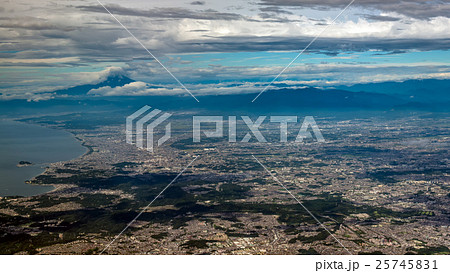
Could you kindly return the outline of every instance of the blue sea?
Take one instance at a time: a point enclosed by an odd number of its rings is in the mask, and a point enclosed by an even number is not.
[[[83,155],[87,150],[73,135],[67,132],[9,120],[0,120],[0,196],[29,196],[41,194],[52,190],[53,186],[44,186],[27,184],[26,181],[44,172],[46,167],[50,163],[61,161],[66,161]],[[17,166],[20,161],[25,161],[33,163],[31,165],[20,167]]]

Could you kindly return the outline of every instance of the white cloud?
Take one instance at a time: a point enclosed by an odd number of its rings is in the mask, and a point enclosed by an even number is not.
[[[136,96],[159,95],[173,95],[180,94],[185,90],[177,89],[168,89],[163,87],[159,88],[151,87],[146,83],[137,81],[139,82],[134,82],[127,84],[123,86],[119,86],[114,88],[110,87],[102,87],[97,89],[93,89],[88,92],[89,95],[112,96]]]
[[[86,6],[98,7],[97,1],[49,1],[16,0],[3,2],[0,11],[0,69],[3,76],[0,86],[0,93],[27,97],[77,85],[102,82],[108,75],[127,72],[131,77],[140,81],[125,87],[96,90],[91,93],[99,95],[128,94],[140,95],[159,94],[185,94],[183,90],[173,84],[173,80],[109,14],[102,10],[86,11]],[[323,12],[321,18],[311,14],[311,10],[291,8],[288,13],[276,13],[262,14],[259,3],[236,1],[206,1],[205,5],[192,6],[189,1],[182,0],[153,2],[108,0],[107,4],[119,4],[129,14],[117,16],[157,57],[164,57],[166,53],[273,51],[299,50],[325,27],[339,11],[339,5],[323,0],[319,3],[329,3],[332,8]],[[390,1],[386,4],[363,1],[368,6],[381,8],[364,10],[359,7],[350,9],[314,43],[311,50],[331,50],[340,49],[352,51],[378,49],[387,50],[417,50],[448,49],[450,18],[435,8],[428,11],[412,10],[408,12],[393,8],[397,3]],[[381,65],[327,64],[294,66],[286,71],[280,80],[289,79],[318,86],[384,79],[397,79],[437,77],[448,77],[448,66],[434,63],[392,64]],[[283,67],[223,66],[213,66],[187,69],[176,64],[177,60],[168,60],[169,69],[184,82],[191,82],[193,91],[201,94],[255,92],[257,85],[245,81],[270,81]],[[205,85],[193,84],[205,80],[218,81],[242,80],[245,84],[238,87],[218,84]],[[157,88],[143,82],[163,84],[168,88]],[[173,12],[164,17],[164,13],[156,14],[157,8]],[[379,16],[377,21],[364,16],[365,12]],[[137,59],[143,60],[146,65],[135,64]],[[428,16],[414,16],[414,12],[420,12]],[[307,1],[312,9],[316,1]],[[401,1],[402,6],[407,7],[408,1]],[[183,9],[190,9],[183,18]],[[219,13],[221,18],[209,18]],[[218,12],[206,11],[212,8]]]
[[[66,57],[62,58],[52,58],[32,59],[27,59],[7,58],[0,58],[0,64],[3,65],[12,64],[16,65],[21,64],[31,65],[42,64],[56,64],[61,63],[76,62],[80,61],[78,57]]]

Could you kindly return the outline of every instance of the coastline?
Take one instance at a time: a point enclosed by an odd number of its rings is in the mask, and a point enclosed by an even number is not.
[[[51,155],[55,158],[62,157],[62,160],[53,160],[51,158],[39,158],[39,160],[30,160],[33,164],[20,167],[22,174],[18,176],[25,176],[23,169],[31,175],[19,182],[19,178],[12,178],[15,180],[17,179],[17,183],[27,184],[34,187],[40,186],[42,190],[46,186],[49,188],[42,191],[37,190],[37,192],[33,194],[34,190],[31,188],[24,188],[19,185],[17,189],[13,187],[13,193],[2,193],[1,196],[6,197],[10,196],[25,197],[38,196],[53,192],[59,189],[58,184],[43,184],[35,183],[37,177],[44,175],[49,171],[53,164],[62,163],[81,158],[93,152],[92,146],[87,145],[85,141],[71,132],[60,128],[54,128],[50,127],[45,124],[39,124],[26,122],[19,119],[1,119],[0,121],[20,124],[19,126],[36,126],[41,129],[58,131],[55,135],[48,131],[43,131],[52,137],[56,136],[59,137],[57,145],[62,146],[62,143],[66,144],[66,137],[70,138],[73,142],[69,144],[74,152],[77,153],[77,156],[71,156],[70,153],[62,153],[58,150],[58,155]],[[76,145],[83,148],[82,154],[78,155],[77,151]],[[18,194],[14,192],[20,191],[22,187],[25,193]],[[9,189],[8,182],[7,181],[4,188],[8,191]],[[25,160],[29,159],[25,157],[19,160]],[[13,162],[16,167],[17,162]],[[44,147],[46,153],[48,152]]]
[[[93,152],[93,148],[92,148],[93,146],[88,145],[87,146],[86,141],[85,141],[79,137],[70,132],[67,132],[73,135],[73,137],[79,141],[83,147],[85,147],[87,150],[84,154],[76,158],[81,158],[85,156],[89,155]]]
[[[37,194],[32,196],[39,196],[58,191],[62,188],[66,188],[68,186],[65,184],[54,183],[52,184],[45,184],[45,185],[37,183],[34,182],[38,176],[43,175],[44,175],[48,172],[51,167],[51,164],[68,162],[69,161],[76,159],[81,159],[86,156],[92,153],[94,151],[93,150],[92,146],[86,144],[86,141],[77,136],[73,133],[62,129],[55,129],[56,130],[60,130],[69,133],[75,139],[79,142],[81,146],[85,147],[86,149],[85,153],[77,157],[68,160],[46,163],[49,166],[46,166],[43,172],[37,175],[26,181],[24,182],[31,185],[44,186],[50,186],[54,188],[44,193]],[[51,129],[55,128],[50,128],[45,126],[39,125],[40,126]]]
[[[55,192],[63,188],[71,188],[72,186],[70,185],[57,183],[47,184],[43,185],[43,184],[36,183],[34,182],[38,176],[43,175],[44,175],[50,170],[51,166],[47,166],[43,172],[24,182],[32,185],[45,186],[50,186],[54,188],[44,193],[37,194],[32,196],[37,196],[44,195],[46,194]],[[69,160],[55,162],[49,163],[49,165],[57,163],[62,163],[70,161],[76,159],[81,159],[86,156],[91,154],[93,151],[92,146],[86,144],[86,142],[82,139],[71,132],[70,132],[63,130],[66,132],[70,133],[76,140],[80,142],[81,146],[85,147],[87,149],[85,153],[80,156],[73,158]]]

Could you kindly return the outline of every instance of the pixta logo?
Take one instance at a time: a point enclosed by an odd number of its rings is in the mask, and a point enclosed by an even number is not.
[[[139,148],[153,152],[154,148],[154,136],[155,128],[167,120],[172,114],[162,112],[161,110],[155,109],[149,112],[151,107],[145,106],[126,118],[126,142],[130,144],[134,144]],[[240,117],[246,126],[248,131],[239,141],[237,138],[237,116],[228,116],[228,140],[230,143],[235,142],[249,142],[254,137],[257,142],[268,142],[260,130],[262,123],[267,120],[271,123],[279,123],[280,135],[279,142],[288,142],[288,123],[298,123],[298,116],[272,116],[268,119],[267,116],[260,116],[253,121],[249,116],[242,116]],[[219,138],[224,137],[224,116],[193,116],[192,124],[193,142],[197,143],[201,142],[202,135],[209,138]],[[312,138],[319,142],[325,142],[324,138],[320,130],[312,116],[306,116],[303,121],[299,131],[295,138],[295,142],[302,142],[307,138]],[[165,134],[156,141],[158,147],[171,138],[171,123],[167,123],[165,127]],[[202,130],[202,125],[214,124],[214,130]],[[146,135],[146,141],[144,141],[144,135]]]
[[[224,128],[223,130],[224,118],[221,116],[193,116],[193,142],[201,142],[201,124],[204,123],[215,124],[215,130],[211,131],[203,131],[204,135],[209,138],[214,137],[221,138],[224,134]],[[305,138],[314,138],[309,130],[311,130],[314,135],[317,142],[325,142],[324,138],[320,130],[312,116],[306,116],[296,137],[294,142],[302,142]],[[259,116],[254,122],[249,116],[241,116],[242,119],[249,131],[239,142],[249,142],[253,135],[256,139],[257,142],[268,142],[259,129],[262,124],[267,118],[267,116]],[[280,133],[279,142],[287,142],[288,136],[288,123],[297,123],[298,117],[296,116],[272,116],[268,119],[270,123],[279,123]],[[228,142],[237,142],[237,116],[228,116]]]
[[[131,115],[126,118],[126,142],[129,144],[135,144],[138,148],[145,149],[153,153],[154,148],[154,129],[168,119],[172,114],[165,113],[156,118],[159,115],[162,111],[158,109],[155,109],[150,112],[146,114],[152,107],[146,105]],[[168,123],[165,128],[165,135],[159,139],[158,138],[157,145],[159,146],[166,142],[171,136],[171,123]],[[144,126],[146,129],[146,144],[144,148]],[[133,129],[135,126],[135,134]],[[132,138],[134,134],[136,138]],[[155,118],[153,121],[150,121]]]

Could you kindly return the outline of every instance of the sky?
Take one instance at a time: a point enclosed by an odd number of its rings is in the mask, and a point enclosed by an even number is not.
[[[417,79],[450,79],[450,1],[402,0],[357,0],[333,23],[334,18],[349,4],[350,0],[261,0],[193,1],[185,0],[151,1],[99,0],[156,58],[196,95],[211,94],[257,93],[285,67],[319,34],[318,39],[277,79],[276,83],[325,87],[363,83]],[[185,94],[184,90],[100,4],[97,0],[79,1],[63,1],[3,0],[0,6],[0,100],[20,99],[41,100],[54,98],[52,91],[77,85],[98,82],[113,74],[125,74],[137,81],[129,86],[91,90],[89,94],[99,96],[124,95]]]

